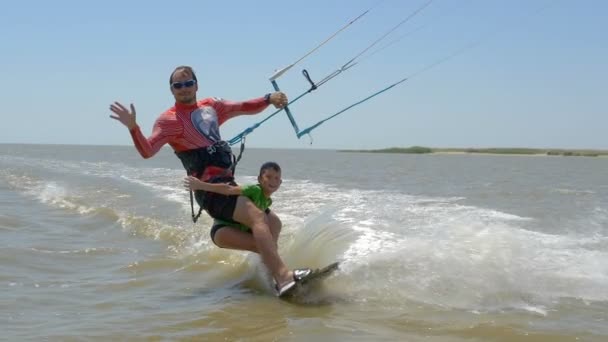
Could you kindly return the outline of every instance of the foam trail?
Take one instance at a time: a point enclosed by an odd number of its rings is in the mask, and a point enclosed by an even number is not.
[[[533,219],[495,210],[459,204],[463,198],[424,198],[393,193],[352,190],[344,192],[328,187],[319,192],[308,191],[307,203],[317,203],[317,215],[303,224],[301,230],[294,234],[290,251],[293,260],[307,262],[314,266],[320,266],[336,259],[343,260],[340,273],[334,280],[344,287],[346,295],[354,299],[362,298],[406,304],[413,301],[444,307],[464,309],[473,312],[520,310],[542,315],[559,303],[559,298],[576,298],[592,301],[608,301],[608,253],[601,246],[607,243],[606,236],[584,237],[573,235],[554,235],[530,230]],[[293,188],[306,187],[310,190],[310,184],[301,183]],[[315,250],[315,257],[305,257],[311,250]],[[605,213],[599,210],[600,221]]]

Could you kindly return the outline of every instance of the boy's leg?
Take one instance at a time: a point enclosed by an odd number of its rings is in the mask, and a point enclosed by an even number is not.
[[[255,253],[259,253],[257,247],[254,237],[250,232],[245,232],[237,228],[229,226],[224,226],[216,231],[213,239],[215,244],[222,248],[242,250],[250,251]],[[270,211],[266,216],[266,221],[268,225],[275,244],[277,244],[278,238],[281,230],[282,224],[277,215]]]
[[[229,226],[224,226],[216,232],[213,240],[216,245],[222,248],[249,251],[256,253],[258,253],[257,246],[254,238],[251,233],[242,231],[238,228],[233,227]]]
[[[266,215],[267,220],[273,239],[277,245],[280,232],[281,232],[282,227],[282,223],[279,217],[274,212],[267,209],[268,211]]]
[[[275,242],[266,219],[266,214],[255,206],[254,202],[243,196],[239,196],[233,214],[233,219],[251,228],[258,252],[261,256],[264,263],[272,274],[276,282],[281,285],[292,281],[293,276],[278,254],[277,245]]]

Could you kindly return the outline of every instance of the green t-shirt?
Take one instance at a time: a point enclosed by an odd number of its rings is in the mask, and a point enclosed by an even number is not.
[[[269,208],[272,203],[272,199],[264,196],[262,189],[259,184],[249,184],[241,187],[242,191],[242,195],[250,199],[260,210],[264,211]],[[231,226],[240,228],[243,231],[248,231],[252,229],[242,224],[236,222],[232,222],[216,219],[214,221],[214,225],[219,224]]]

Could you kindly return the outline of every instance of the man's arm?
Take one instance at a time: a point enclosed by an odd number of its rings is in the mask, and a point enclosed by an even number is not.
[[[163,131],[158,121],[157,121],[154,126],[152,134],[149,138],[146,138],[137,124],[133,129],[130,129],[129,131],[132,138],[135,146],[138,151],[143,158],[147,159],[155,155],[161,148],[165,144],[169,141],[169,137],[163,134]]]
[[[164,144],[168,142],[168,137],[164,135],[158,119],[154,126],[153,133],[149,139],[144,136],[136,122],[136,112],[133,104],[130,105],[131,111],[129,110],[119,102],[115,102],[109,106],[114,115],[110,115],[111,118],[117,120],[127,127],[132,138],[135,146],[138,151],[143,158],[149,158],[156,154]]]
[[[265,96],[241,102],[222,100],[215,101],[214,106],[218,115],[219,124],[221,124],[227,120],[234,117],[245,114],[256,114],[264,110],[271,104],[278,108],[282,108],[288,103],[287,96],[281,92],[274,92]]]
[[[242,195],[242,190],[240,186],[233,186],[229,184],[221,183],[210,183],[204,182],[192,176],[187,176],[189,177],[184,178],[184,188],[192,190],[200,190],[217,193],[230,196],[231,195]]]

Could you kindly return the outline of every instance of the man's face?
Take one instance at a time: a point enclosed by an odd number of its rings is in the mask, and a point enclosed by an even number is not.
[[[174,73],[172,79],[171,87],[171,91],[175,98],[176,102],[184,104],[194,104],[196,101],[196,93],[198,89],[198,84],[194,80],[192,75],[187,71],[183,70],[179,70]]]

